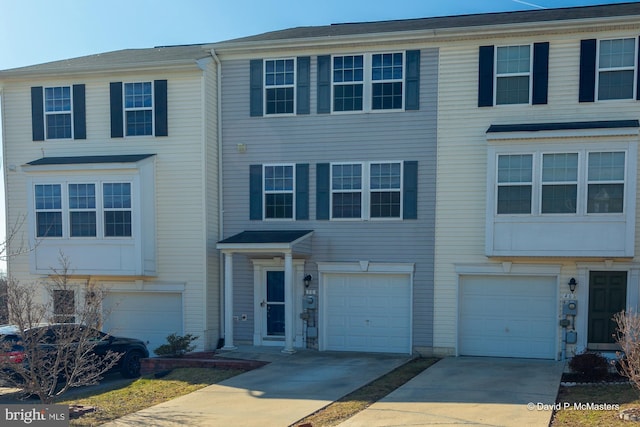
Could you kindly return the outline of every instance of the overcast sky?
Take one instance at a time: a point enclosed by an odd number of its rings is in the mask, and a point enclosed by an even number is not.
[[[389,0],[277,0],[28,0],[0,0],[0,70],[128,48],[145,48],[159,46],[216,42],[290,27],[326,25],[336,23],[388,20],[547,8],[568,7],[627,2],[623,0]],[[0,188],[0,224],[4,224],[4,184]],[[4,233],[0,225],[0,240],[4,240]]]

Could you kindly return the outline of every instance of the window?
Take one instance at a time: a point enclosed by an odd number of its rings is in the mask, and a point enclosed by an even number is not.
[[[295,63],[295,59],[275,59],[273,60],[265,60],[264,64],[265,68],[265,102],[266,114],[294,114]]]
[[[605,40],[599,41],[597,86],[599,100],[621,99],[633,99],[635,93],[634,89],[636,56],[636,46],[634,37],[625,39]]]
[[[524,104],[529,103],[530,98],[531,52],[531,45],[522,45],[518,46],[496,47],[496,104]]]
[[[62,206],[61,185],[57,184],[44,184],[35,186],[36,237],[62,237]]]
[[[132,235],[131,204],[131,183],[103,183],[103,198],[105,237],[129,237]]]
[[[101,236],[106,237],[132,237],[132,216],[131,183],[114,183],[106,182],[99,185],[94,183],[38,184],[34,186],[36,222],[36,237],[67,237],[76,238]]]
[[[53,290],[53,309],[55,322],[60,323],[75,323],[75,294],[73,290]]]
[[[336,163],[331,165],[331,219],[402,218],[402,162],[373,162],[371,163]]]
[[[265,219],[293,219],[294,203],[294,165],[264,165],[264,195]]]
[[[333,58],[334,105],[334,111],[361,111],[363,108],[364,62],[362,55],[353,55],[351,56],[337,56]]]
[[[404,109],[404,102],[405,54],[401,52],[387,53],[357,55],[334,56],[332,60],[333,112],[356,111],[389,110]]]
[[[48,87],[44,89],[44,92],[46,139],[68,139],[72,138],[72,109],[71,86],[63,86],[61,87]]]
[[[497,214],[575,214],[579,215],[613,213],[624,213],[625,173],[625,152],[582,152],[568,153],[551,153],[511,154],[497,155]]]
[[[152,82],[143,82],[141,83],[124,83],[124,90],[125,127],[127,136],[149,135],[153,135],[153,107]]]

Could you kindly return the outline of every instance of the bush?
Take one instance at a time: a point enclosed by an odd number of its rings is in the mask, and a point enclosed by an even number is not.
[[[590,381],[598,381],[603,379],[607,376],[609,363],[608,363],[607,359],[598,353],[590,352],[585,352],[575,355],[569,362],[569,366],[571,370],[584,376],[584,379]]]
[[[185,354],[194,350],[196,346],[190,344],[194,341],[198,339],[198,336],[194,336],[191,334],[187,334],[184,336],[180,336],[175,333],[167,336],[167,344],[163,344],[153,351],[159,356],[170,357],[181,357]]]

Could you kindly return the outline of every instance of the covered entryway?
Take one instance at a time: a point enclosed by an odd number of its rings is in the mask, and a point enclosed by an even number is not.
[[[507,275],[503,276],[460,276],[459,323],[459,355],[488,356],[551,359],[556,359],[557,307],[557,280],[555,276],[524,276]]]
[[[158,347],[166,342],[166,337],[174,332],[183,336],[183,321],[182,298],[181,293],[173,292],[108,292],[103,302],[104,321],[103,328],[105,332],[113,335],[140,339],[146,342],[150,355],[154,355],[153,351]]]

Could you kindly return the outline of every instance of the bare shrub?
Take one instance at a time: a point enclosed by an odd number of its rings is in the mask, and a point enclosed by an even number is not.
[[[615,314],[613,318],[617,325],[617,328],[615,337],[616,341],[621,347],[621,351],[617,352],[619,370],[621,374],[629,378],[632,384],[640,391],[640,316],[632,311],[623,311]]]

